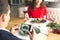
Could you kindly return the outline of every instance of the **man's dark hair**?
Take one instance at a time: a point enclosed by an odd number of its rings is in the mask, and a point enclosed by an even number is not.
[[[8,0],[0,0],[0,15],[1,17],[2,13],[6,13],[8,10]]]

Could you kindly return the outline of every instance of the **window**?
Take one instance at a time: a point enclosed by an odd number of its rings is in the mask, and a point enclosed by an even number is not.
[[[21,5],[22,4],[22,0],[11,0],[11,5]]]

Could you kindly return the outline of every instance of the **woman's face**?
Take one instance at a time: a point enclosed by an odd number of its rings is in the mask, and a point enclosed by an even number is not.
[[[42,0],[36,0],[36,4],[39,5],[41,4]]]

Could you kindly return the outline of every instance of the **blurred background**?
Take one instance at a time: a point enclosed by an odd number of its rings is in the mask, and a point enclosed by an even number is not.
[[[24,19],[24,11],[28,11],[27,10],[28,7],[26,6],[30,5],[30,4],[32,0],[10,0],[8,1],[11,9],[11,19],[7,28],[8,29],[10,30],[14,25],[20,25],[20,24],[25,22]],[[46,4],[47,8],[48,17],[53,18],[53,17],[57,19],[55,20],[59,20],[58,22],[60,22],[60,5],[60,0],[44,0],[45,4]],[[51,33],[50,31],[47,38],[47,40],[60,40],[60,35]]]
[[[32,0],[9,0],[9,3],[11,7],[11,16],[16,17],[22,17],[23,19],[24,15],[23,11],[26,10],[27,10],[27,6],[31,3]],[[54,14],[56,15],[56,12],[59,16],[60,11],[59,13],[60,7],[60,0],[44,0],[47,7],[48,13],[48,15]],[[50,13],[51,14],[49,14],[49,13]]]
[[[17,24],[24,23],[23,19],[24,17],[24,11],[27,11],[28,5],[30,5],[30,4],[32,0],[10,0],[8,1],[11,9],[11,18],[10,22],[8,26],[12,27],[13,25]],[[53,18],[54,18],[59,21],[60,21],[60,0],[44,0],[45,4],[46,4],[47,8],[48,17]],[[22,18],[22,19],[21,20],[21,18]],[[17,20],[16,21],[16,19],[17,19]]]

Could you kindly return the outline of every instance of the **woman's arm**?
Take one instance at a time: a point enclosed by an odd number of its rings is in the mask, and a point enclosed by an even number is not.
[[[31,9],[29,5],[28,7],[28,13],[30,19],[31,17]]]
[[[25,13],[24,16],[25,18],[24,19],[25,21],[29,19],[29,17],[28,13]]]
[[[47,16],[47,8],[48,7],[44,6],[44,19],[48,19]]]

